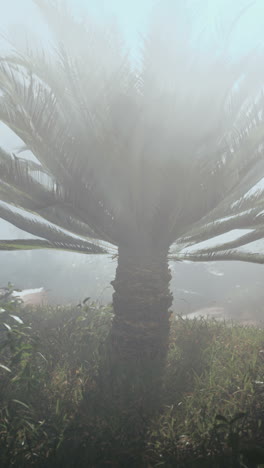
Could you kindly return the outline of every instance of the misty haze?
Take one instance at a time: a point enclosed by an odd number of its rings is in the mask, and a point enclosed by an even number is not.
[[[0,463],[4,468],[108,467],[209,467],[256,468],[264,466],[263,361],[264,326],[263,266],[264,262],[264,6],[261,1],[236,0],[231,4],[225,0],[89,0],[11,0],[1,5],[0,74]]]

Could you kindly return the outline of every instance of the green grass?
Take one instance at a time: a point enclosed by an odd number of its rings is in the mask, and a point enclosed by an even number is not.
[[[116,415],[107,395],[107,378],[102,373],[106,350],[106,341],[113,317],[110,307],[98,307],[94,304],[77,307],[44,307],[37,309],[21,309],[19,303],[6,300],[0,304],[0,433],[0,466],[4,468],[45,467],[114,467],[123,466],[126,459],[126,466],[159,467],[257,467],[264,463],[262,448],[264,444],[264,329],[203,320],[184,320],[179,318],[172,322],[169,353],[164,379],[163,405],[161,413],[148,423],[149,431],[143,448],[140,440],[124,453],[124,440],[130,423]],[[131,454],[139,450],[142,462],[130,466]]]
[[[171,346],[168,361],[165,383],[165,396],[167,407],[157,423],[150,444],[162,460],[158,466],[175,466],[168,464],[168,458],[181,459],[184,454],[183,467],[189,459],[192,466],[241,466],[232,463],[232,451],[239,461],[244,453],[244,460],[249,452],[259,451],[260,447],[264,446],[264,413],[262,409],[264,401],[264,362],[263,358],[264,338],[264,329],[240,326],[222,322],[208,321],[201,319],[191,321],[179,319],[172,327]],[[258,459],[264,463],[264,457],[261,452]],[[211,458],[205,465],[209,453]],[[229,464],[223,461],[226,456]],[[215,461],[215,465],[212,464],[212,457]],[[196,460],[201,458],[201,464]]]

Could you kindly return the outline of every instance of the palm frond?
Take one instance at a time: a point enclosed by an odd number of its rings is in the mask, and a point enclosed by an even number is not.
[[[252,231],[247,233],[232,241],[228,241],[220,242],[221,245],[216,245],[212,247],[206,247],[202,248],[197,245],[196,253],[201,255],[206,254],[212,254],[224,250],[229,250],[237,248],[251,243],[260,239],[264,239],[264,226],[263,224],[256,229],[250,230]],[[211,243],[215,238],[216,244],[217,244],[217,237],[210,238]]]
[[[78,244],[78,246],[90,253],[106,253],[108,249],[100,246],[100,242],[95,243],[89,242],[83,239],[74,237],[68,233],[63,231],[55,225],[47,224],[45,220],[38,217],[27,216],[25,211],[19,212],[13,210],[9,205],[0,204],[0,217],[11,223],[18,228],[35,236],[44,238],[51,243],[66,243],[72,245]]]
[[[261,207],[256,208],[252,208],[248,210],[229,215],[224,218],[218,220],[207,224],[202,225],[199,229],[190,231],[187,235],[181,238],[177,242],[177,244],[186,244],[190,245],[199,243],[228,232],[235,229],[253,229],[262,224],[263,223]]]
[[[15,240],[0,240],[0,251],[26,250],[45,249],[53,249],[58,250],[69,251],[77,253],[89,254],[93,255],[98,254],[109,254],[109,252],[99,247],[88,248],[84,245],[76,240],[72,243],[68,242],[63,242],[58,241],[50,242],[46,240],[38,239],[32,239],[28,240],[20,239]]]
[[[45,171],[41,165],[29,160],[16,157],[16,155],[8,153],[0,148],[0,196],[2,201],[13,204],[15,206],[35,213],[43,217],[50,222],[56,224],[60,227],[78,235],[91,238],[98,238],[98,236],[86,223],[79,219],[75,209],[67,199],[63,190],[58,183]]]
[[[260,264],[264,264],[264,255],[260,253],[240,252],[236,250],[232,251],[223,251],[215,253],[205,254],[194,253],[188,254],[189,253],[183,254],[173,254],[168,257],[170,261],[175,261],[180,262],[184,261],[195,262],[203,262],[226,261],[237,261],[253,263]]]
[[[129,232],[132,227],[128,216],[124,223],[120,214],[120,206],[116,208],[116,201],[123,198],[115,195],[114,184],[109,178],[113,171],[109,171],[109,164],[102,165],[102,160],[97,170],[96,156],[98,152],[105,153],[105,141],[97,138],[95,134],[90,138],[80,116],[72,121],[72,117],[65,121],[63,114],[52,91],[47,91],[46,85],[42,84],[37,80],[32,78],[32,72],[25,72],[30,74],[30,78],[24,79],[24,83],[20,84],[21,69],[5,62],[2,66],[2,87],[4,95],[0,101],[0,117],[25,143],[41,163],[64,189],[69,203],[73,203],[77,213],[83,212],[82,219],[89,218],[89,224],[98,237],[114,243],[118,240],[118,229],[115,229],[115,225],[121,224],[121,229]],[[105,195],[105,177],[107,173],[108,183],[113,183],[113,197]],[[35,108],[40,110],[41,114],[35,115]],[[127,208],[122,210],[122,214],[127,213]],[[38,91],[33,92],[34,86]],[[19,101],[19,108],[16,106]]]

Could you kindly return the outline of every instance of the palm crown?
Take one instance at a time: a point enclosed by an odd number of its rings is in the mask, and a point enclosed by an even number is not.
[[[87,253],[115,253],[117,246],[135,252],[167,251],[172,244],[171,257],[199,259],[235,258],[263,262],[262,255],[248,255],[237,252],[236,247],[263,237],[263,197],[260,192],[249,197],[243,196],[263,175],[263,97],[261,93],[263,75],[256,53],[236,61],[229,60],[224,49],[216,54],[212,49],[194,48],[187,31],[178,37],[178,49],[171,51],[167,42],[161,39],[156,25],[144,43],[143,59],[140,68],[132,66],[115,29],[104,30],[93,22],[81,22],[72,18],[67,10],[42,0],[35,0],[52,31],[56,46],[52,51],[17,50],[0,61],[0,119],[25,143],[21,150],[29,150],[35,157],[29,159],[0,150],[0,200],[0,216],[20,228],[42,239],[17,241],[1,240],[0,249],[43,248],[57,248]],[[213,237],[238,227],[253,230],[240,239],[214,249],[206,248],[192,254],[180,253],[182,247]]]

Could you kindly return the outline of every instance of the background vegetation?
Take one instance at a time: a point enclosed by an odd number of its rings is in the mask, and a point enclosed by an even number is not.
[[[77,466],[89,467],[120,466],[164,467],[207,466],[254,467],[263,463],[264,423],[263,401],[264,395],[264,332],[262,328],[245,327],[217,321],[174,319],[171,329],[169,353],[166,366],[161,411],[153,420],[148,421],[149,431],[145,439],[139,431],[137,440],[131,440],[127,443],[130,421],[117,412],[110,398],[111,375],[103,374],[107,339],[113,317],[111,307],[97,307],[93,304],[85,303],[76,308],[68,307],[29,309],[21,309],[20,304],[9,295],[12,290],[11,284],[1,302],[1,319],[0,340],[1,344],[0,417],[0,456],[1,466],[22,468],[30,466],[42,467]]]

